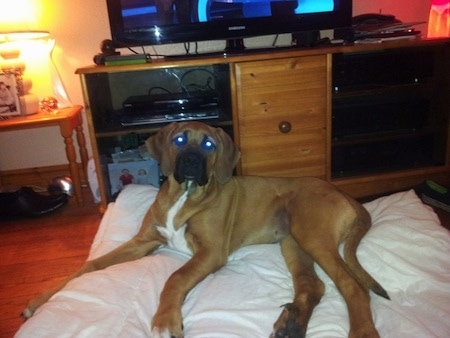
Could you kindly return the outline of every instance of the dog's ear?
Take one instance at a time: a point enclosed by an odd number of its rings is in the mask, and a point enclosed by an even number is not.
[[[175,131],[177,124],[174,122],[162,128],[154,135],[148,138],[145,143],[147,148],[148,152],[157,159],[160,165],[160,170],[164,176],[169,176],[173,173],[175,164],[173,160],[170,159],[171,155],[171,149],[170,144],[172,136]]]
[[[233,171],[238,162],[240,158],[240,152],[236,145],[228,134],[224,132],[222,128],[216,128],[216,137],[219,141],[217,150],[218,152],[218,156],[216,164],[214,169],[215,175],[219,183],[223,184],[227,182],[231,177],[233,175]]]

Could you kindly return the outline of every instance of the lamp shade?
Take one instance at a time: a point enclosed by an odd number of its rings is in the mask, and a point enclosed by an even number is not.
[[[431,5],[428,24],[428,32],[427,37],[429,38],[450,37],[450,0],[431,0]]]
[[[48,15],[44,5],[44,1],[28,0],[0,0],[2,5],[0,11],[0,71],[3,69],[19,69],[21,73],[20,84],[24,83],[24,79],[32,83],[29,92],[20,92],[21,98],[28,94],[32,94],[39,98],[50,96],[56,98],[59,104],[59,108],[71,106],[70,102],[56,67],[52,59],[52,54],[55,44],[55,40],[50,37],[50,33],[42,28],[46,26],[44,18]],[[22,113],[34,110],[30,109],[23,109]]]

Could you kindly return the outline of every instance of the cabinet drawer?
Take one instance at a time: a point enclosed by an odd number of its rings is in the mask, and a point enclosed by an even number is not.
[[[317,127],[323,127],[326,122],[327,75],[326,62],[326,56],[304,57],[243,63],[236,65],[237,85],[237,98],[239,109],[239,120],[240,126],[245,128],[249,132],[259,131],[254,126],[255,121],[269,119],[276,122],[290,117],[292,123],[304,128]]]
[[[241,136],[241,173],[244,175],[255,175],[285,177],[313,176],[325,178],[326,174],[325,157],[326,140],[325,129],[309,129],[297,130],[293,129],[290,134],[276,135],[278,134],[267,135],[263,137],[253,137]]]
[[[327,90],[327,57],[323,55],[242,63],[236,64],[237,96],[239,127],[239,144],[242,152],[241,173],[247,175],[286,176],[300,176],[311,175],[325,177],[326,169],[326,117],[328,97]]]

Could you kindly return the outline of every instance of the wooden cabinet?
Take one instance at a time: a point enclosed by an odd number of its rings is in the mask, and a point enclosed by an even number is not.
[[[236,78],[237,124],[239,131],[239,143],[242,154],[241,167],[241,173],[245,175],[290,176],[317,176],[326,179],[326,168],[327,112],[329,92],[326,55],[297,57],[249,62],[242,62],[235,65]]]
[[[425,179],[434,179],[443,184],[450,184],[450,39],[437,40],[399,41],[379,44],[347,46],[238,55],[225,58],[217,57],[156,61],[142,65],[110,66],[93,66],[77,70],[82,80],[87,116],[97,170],[103,209],[112,199],[106,167],[111,161],[112,152],[117,149],[126,150],[138,147],[150,135],[158,130],[163,124],[156,124],[125,127],[116,121],[123,103],[129,96],[144,95],[158,87],[171,88],[180,87],[179,94],[190,86],[197,89],[210,86],[212,80],[218,95],[220,118],[206,122],[227,129],[241,149],[242,155],[236,174],[291,177],[296,176],[316,176],[328,180],[353,196],[358,197],[393,191],[420,183]]]

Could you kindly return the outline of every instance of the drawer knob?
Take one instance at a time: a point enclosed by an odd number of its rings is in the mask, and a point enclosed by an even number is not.
[[[286,121],[281,121],[279,124],[279,129],[281,133],[289,133],[291,131],[292,127],[290,122]]]

